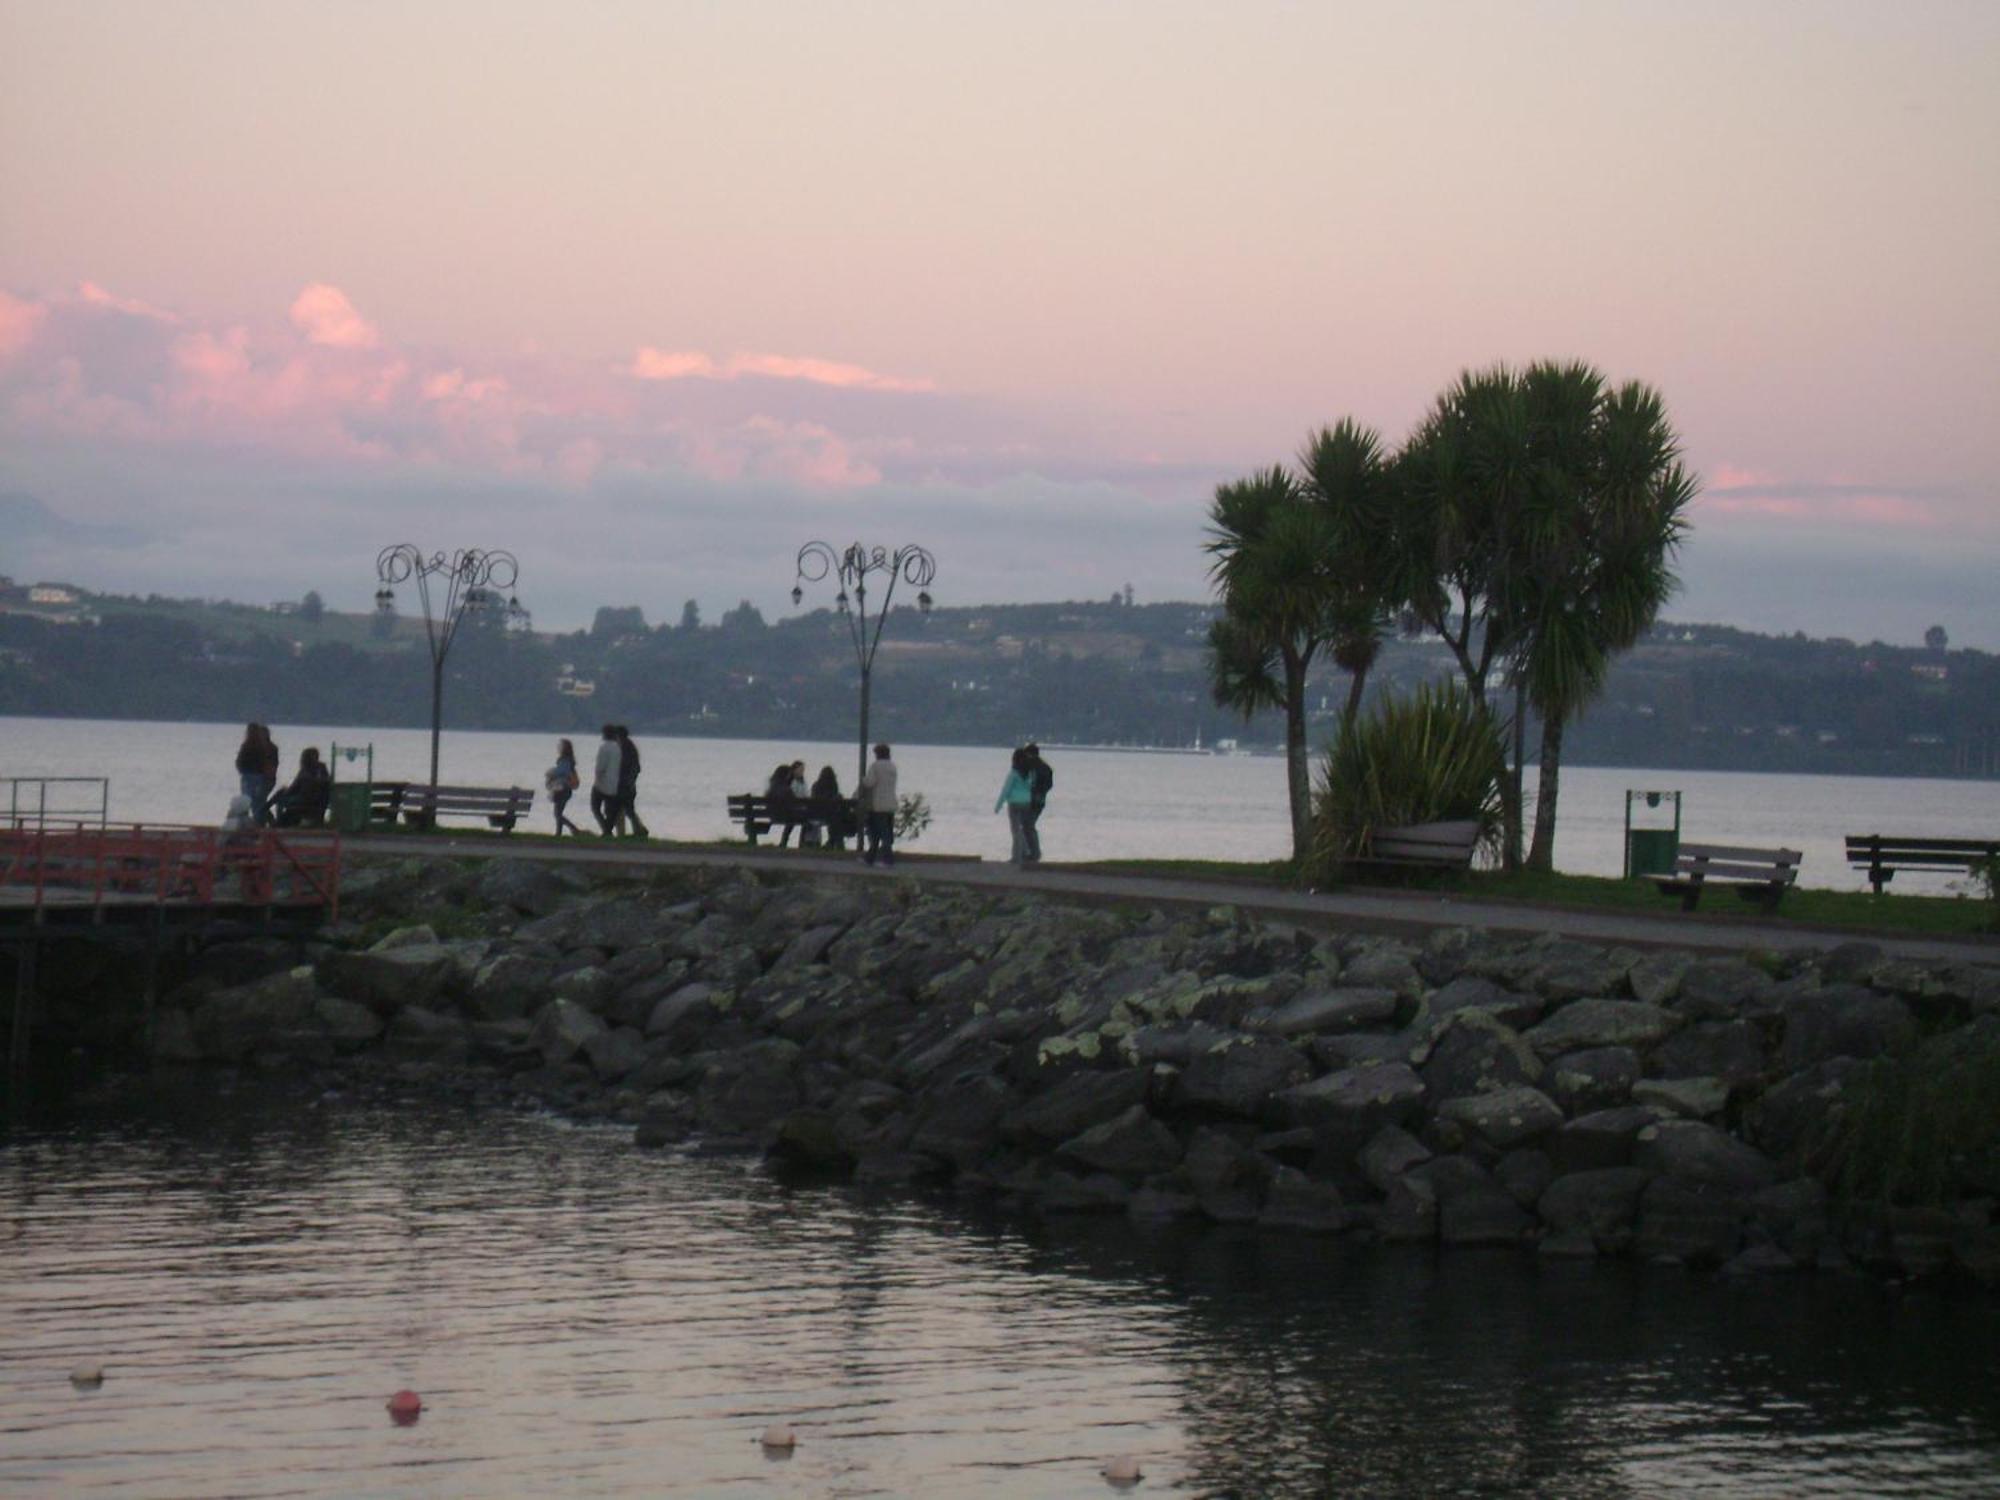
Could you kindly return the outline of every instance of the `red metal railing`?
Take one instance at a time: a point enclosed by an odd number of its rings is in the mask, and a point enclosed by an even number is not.
[[[221,902],[250,906],[321,907],[337,917],[341,846],[339,834],[252,829],[230,831],[209,827],[131,825],[100,829],[0,829],[0,904],[42,910],[49,905],[162,904],[201,906]]]

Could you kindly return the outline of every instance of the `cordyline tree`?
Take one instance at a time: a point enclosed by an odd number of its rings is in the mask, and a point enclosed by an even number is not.
[[[1324,651],[1353,676],[1346,712],[1355,712],[1393,607],[1388,496],[1379,436],[1350,420],[1311,435],[1300,457],[1303,480],[1278,466],[1218,487],[1210,514],[1208,550],[1224,610],[1210,630],[1210,685],[1216,702],[1248,716],[1268,706],[1285,714],[1288,783],[1294,859],[1303,859],[1311,846],[1310,771],[1306,732],[1306,680],[1312,664]]]

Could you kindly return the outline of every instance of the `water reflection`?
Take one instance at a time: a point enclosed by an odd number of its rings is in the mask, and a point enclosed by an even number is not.
[[[1989,1301],[1910,1295],[1834,1279],[1726,1284],[1656,1268],[1549,1266],[1506,1252],[1428,1253],[1226,1231],[1149,1231],[1087,1218],[1030,1223],[967,1209],[784,1186],[741,1161],[638,1154],[620,1134],[488,1111],[297,1096],[288,1087],[247,1084],[227,1102],[202,1085],[158,1093],[130,1091],[0,1144],[0,1201],[11,1249],[0,1300],[11,1356],[0,1368],[0,1491],[185,1494],[1103,1494],[1098,1466],[1116,1452],[1144,1457],[1148,1489],[1209,1494],[1992,1493],[2000,1467],[2000,1406],[1989,1377],[2000,1317]],[[422,1422],[396,1429],[382,1403],[403,1385],[425,1397]],[[774,1462],[756,1440],[774,1419],[799,1428],[797,1453]],[[108,1365],[101,1391],[73,1391],[66,1372],[86,1360]]]

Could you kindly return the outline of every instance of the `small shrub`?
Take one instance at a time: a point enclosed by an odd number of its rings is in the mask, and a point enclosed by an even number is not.
[[[1849,1200],[1935,1207],[1987,1191],[2000,1176],[2000,1026],[1977,1024],[1930,1038],[1900,1058],[1876,1060],[1851,1076],[1846,1086],[1847,1106],[1834,1118],[1815,1155],[1815,1165]]]
[[[898,843],[909,842],[919,838],[928,827],[932,819],[932,812],[922,793],[908,793],[899,798],[895,817],[894,832]]]
[[[1343,862],[1364,856],[1377,830],[1437,821],[1470,819],[1480,824],[1480,844],[1489,848],[1497,843],[1501,825],[1501,788],[1506,754],[1498,728],[1457,684],[1425,684],[1409,696],[1385,695],[1370,713],[1345,723],[1323,762],[1313,806],[1314,841],[1307,873],[1313,878],[1334,879]]]
[[[1988,905],[1989,927],[1995,931],[2000,931],[2000,858],[1989,858],[1973,864],[1970,871],[1974,888],[1983,895]]]

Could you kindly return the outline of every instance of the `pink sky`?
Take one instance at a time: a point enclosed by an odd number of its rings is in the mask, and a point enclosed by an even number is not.
[[[0,0],[0,495],[0,572],[64,574],[97,586],[363,601],[384,540],[514,545],[542,619],[573,624],[596,602],[781,604],[797,543],[817,534],[928,542],[941,556],[940,599],[1097,595],[1129,580],[1145,598],[1198,596],[1201,511],[1215,481],[1288,455],[1309,427],[1352,412],[1397,438],[1463,366],[1570,355],[1662,387],[1707,486],[1677,614],[1789,630],[1909,637],[1936,617],[1959,642],[2000,646],[2000,378],[1999,9],[1989,4],[1206,6],[276,4],[151,6]],[[278,515],[350,538],[352,555],[245,519]]]

